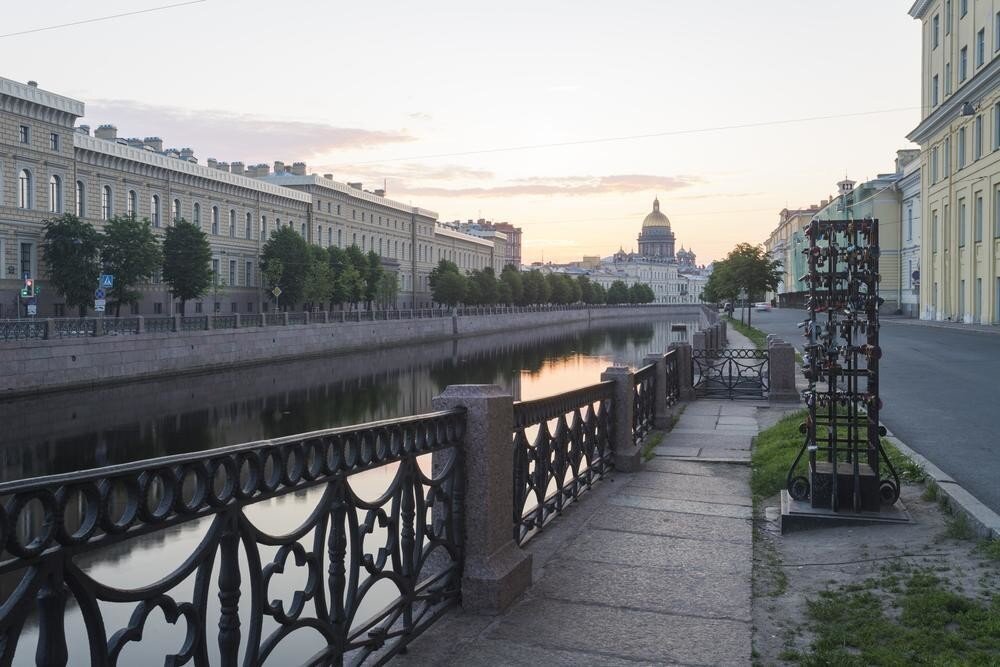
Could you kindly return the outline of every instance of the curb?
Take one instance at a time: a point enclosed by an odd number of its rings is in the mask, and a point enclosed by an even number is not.
[[[983,538],[1000,539],[1000,516],[984,504],[947,474],[927,459],[912,449],[887,429],[886,440],[913,462],[921,467],[938,488],[940,492],[946,496],[952,508],[960,511],[967,517],[976,533]]]

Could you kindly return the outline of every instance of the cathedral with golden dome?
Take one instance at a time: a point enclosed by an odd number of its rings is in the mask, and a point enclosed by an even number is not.
[[[657,197],[653,203],[653,210],[643,220],[641,232],[638,237],[638,247],[639,255],[646,258],[675,259],[675,235],[671,229],[668,217],[660,211],[660,204]]]

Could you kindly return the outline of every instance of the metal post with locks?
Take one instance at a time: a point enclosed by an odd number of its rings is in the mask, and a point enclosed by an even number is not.
[[[879,296],[879,250],[878,221],[873,219],[828,221],[813,219],[805,230],[808,273],[800,279],[808,285],[807,318],[801,325],[807,341],[803,349],[803,373],[809,384],[803,395],[809,414],[800,429],[805,439],[788,473],[783,501],[783,530],[787,506],[807,503],[812,512],[860,515],[879,512],[896,504],[900,489],[899,477],[880,444],[885,431],[878,421],[882,403],[879,394],[879,308],[883,301]]]

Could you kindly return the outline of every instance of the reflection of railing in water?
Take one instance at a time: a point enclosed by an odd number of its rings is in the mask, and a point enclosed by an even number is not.
[[[321,634],[326,644],[321,661],[393,655],[458,597],[462,550],[461,511],[463,411],[455,410],[232,447],[86,472],[1,484],[3,553],[0,557],[0,574],[21,572],[21,583],[0,608],[0,663],[11,663],[27,616],[37,614],[39,643],[37,659],[40,664],[65,664],[67,657],[63,616],[68,592],[82,611],[93,663],[114,662],[127,643],[139,640],[147,618],[155,608],[186,626],[187,638],[176,656],[179,665],[192,657],[196,664],[208,664],[208,598],[214,571],[220,600],[218,647],[223,664],[234,664],[243,644],[248,664],[262,663],[291,631],[308,627]],[[94,580],[75,563],[79,555],[203,517],[212,517],[210,527],[194,553],[179,567],[146,588],[124,590]],[[269,535],[255,526],[243,511],[257,502],[313,487],[322,487],[322,497],[305,522],[283,535]],[[397,467],[388,488],[373,500],[360,497],[349,483],[354,474],[388,465]],[[369,620],[354,617],[361,602],[379,581],[388,581],[400,592],[388,607]],[[268,588],[273,575],[292,568],[305,568],[306,583],[287,607]],[[135,604],[131,623],[117,632],[105,625],[101,601]],[[194,576],[193,600],[175,601],[170,592]],[[426,473],[418,463],[419,456],[434,454],[433,474]],[[261,562],[261,547],[278,547],[272,562]],[[244,641],[239,619],[249,605],[249,623]],[[262,629],[266,616],[279,627],[266,636]],[[240,581],[241,554],[250,576],[246,584]],[[44,517],[35,530],[30,526],[32,512]]]

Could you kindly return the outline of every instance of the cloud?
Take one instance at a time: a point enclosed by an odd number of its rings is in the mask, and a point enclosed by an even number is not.
[[[482,180],[491,179],[496,175],[488,170],[452,164],[438,165],[429,165],[417,163],[404,163],[384,166],[374,164],[348,165],[341,164],[332,166],[318,165],[314,167],[319,171],[334,173],[336,178],[339,173],[344,177],[340,180],[359,178],[366,180],[379,180],[384,179],[418,181],[429,181]]]
[[[482,187],[449,187],[397,184],[393,189],[415,195],[449,197],[538,196],[582,196],[613,193],[631,193],[654,190],[665,192],[691,186],[702,182],[700,178],[692,176],[661,176],[641,174],[623,174],[619,175],[595,176],[536,177],[517,179],[505,184]]]
[[[408,114],[408,117],[415,120],[424,121],[428,121],[432,120],[432,115],[428,113],[424,112],[413,112]]]
[[[119,136],[160,136],[168,147],[192,147],[201,161],[210,156],[229,161],[241,160],[248,163],[267,162],[277,159],[287,161],[306,160],[315,155],[327,154],[333,150],[356,149],[415,141],[415,137],[403,131],[372,130],[361,128],[340,127],[322,123],[287,120],[216,110],[196,110],[148,105],[136,101],[107,99],[87,102],[87,121],[94,127],[107,122],[119,127]]]

